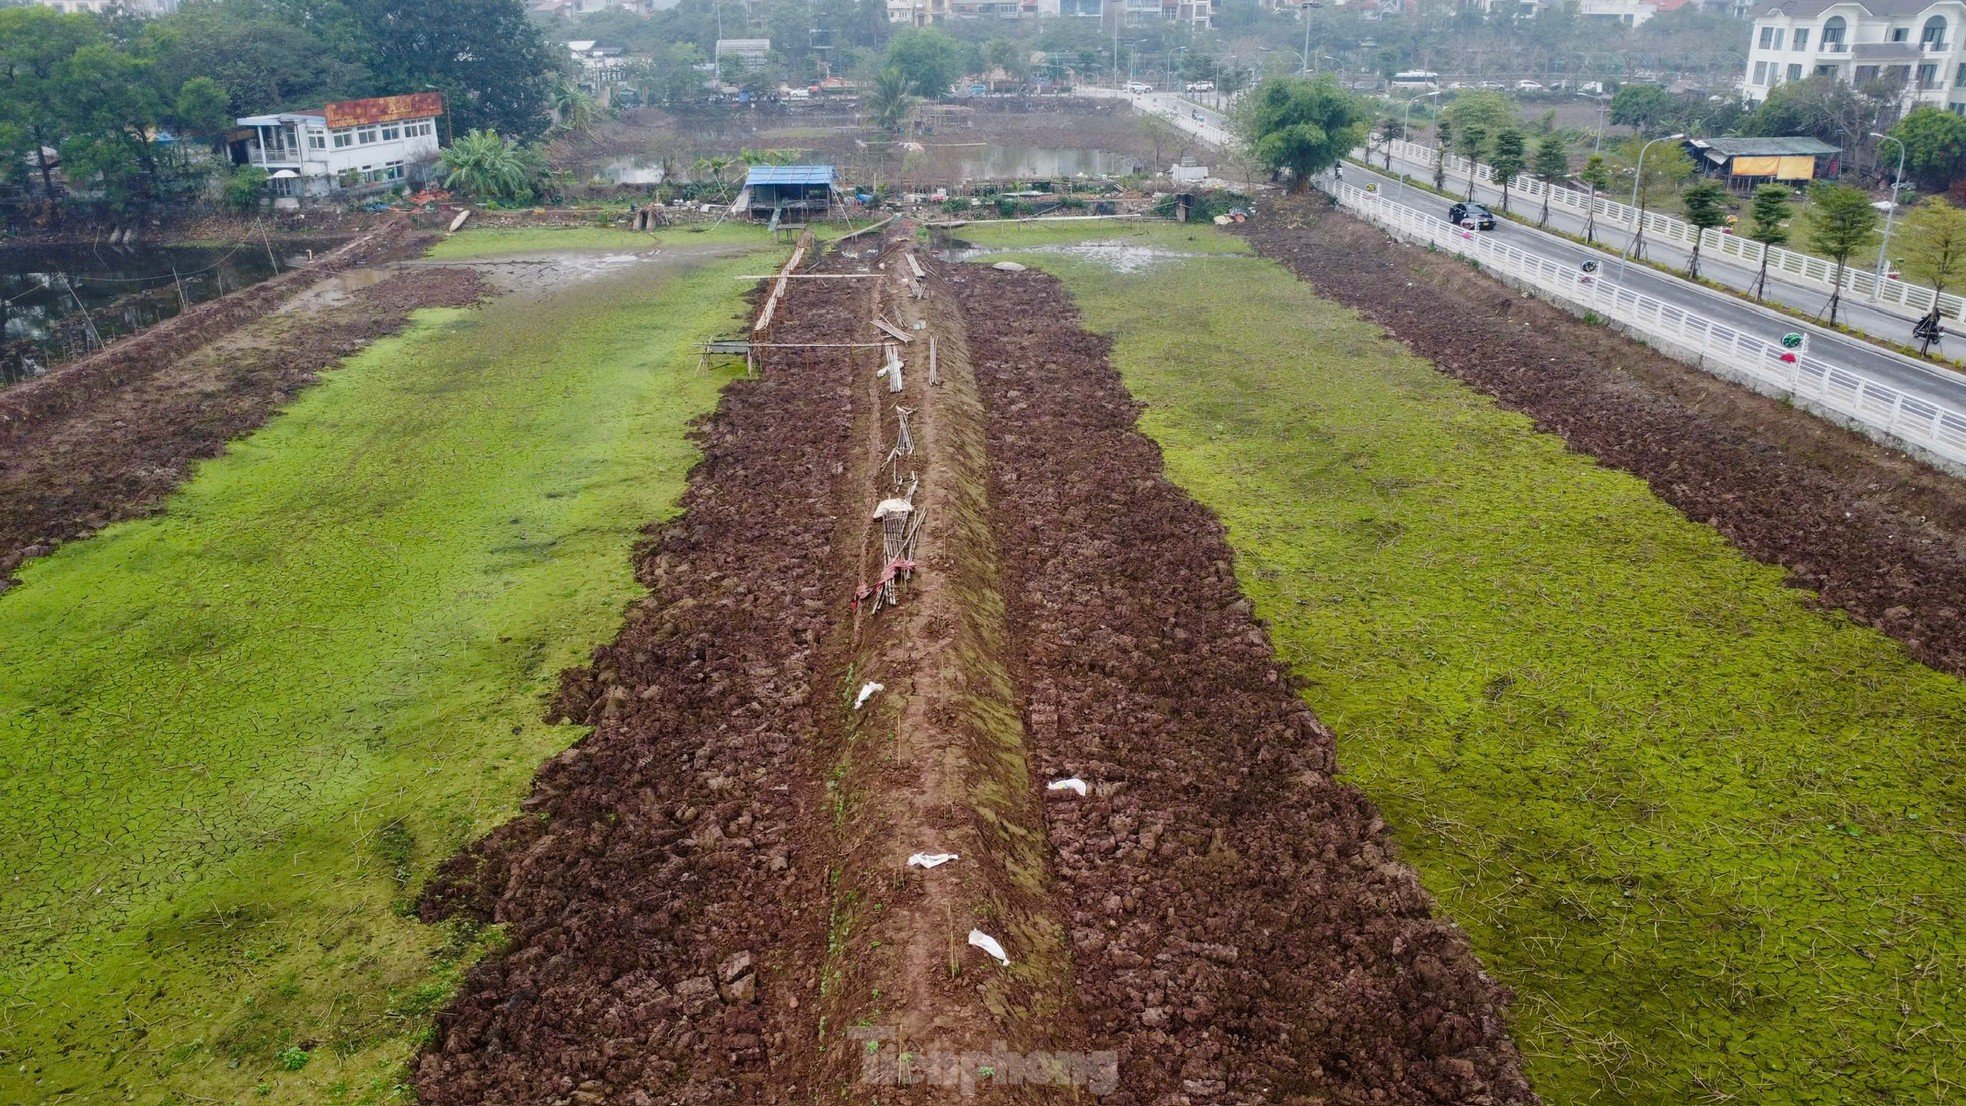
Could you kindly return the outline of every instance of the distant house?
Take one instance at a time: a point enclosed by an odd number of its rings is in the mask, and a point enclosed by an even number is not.
[[[733,207],[755,219],[777,218],[782,222],[801,222],[811,217],[823,217],[830,209],[835,199],[835,166],[811,164],[779,166],[760,165],[751,167],[747,174],[744,187]]]
[[[734,59],[737,65],[744,70],[761,69],[768,65],[771,49],[771,39],[717,39],[715,45],[714,60],[719,73],[723,72],[726,58]]]
[[[1815,179],[1834,178],[1839,172],[1840,148],[1810,137],[1723,137],[1689,140],[1685,144],[1698,172],[1707,177],[1725,180],[1730,189],[1745,191],[1763,183],[1805,184]]]
[[[579,68],[581,82],[590,87],[618,81],[627,68],[629,60],[622,48],[604,45],[594,40],[573,40],[566,43],[573,62]]]
[[[329,103],[322,108],[238,118],[230,142],[233,163],[260,167],[269,173],[268,193],[289,207],[304,199],[378,191],[426,178],[439,153],[438,120],[445,111],[440,93],[429,92]]]

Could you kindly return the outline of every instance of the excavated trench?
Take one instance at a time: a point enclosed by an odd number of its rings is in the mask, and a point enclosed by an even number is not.
[[[450,863],[424,897],[426,918],[461,912],[505,925],[509,947],[473,970],[416,1071],[423,1103],[1001,1100],[1142,1103],[1532,1102],[1501,1018],[1507,995],[1481,972],[1463,935],[1441,920],[1363,795],[1334,781],[1332,738],[1305,706],[1236,585],[1222,527],[1166,478],[1100,339],[1083,332],[1059,284],[1044,275],[941,264],[901,236],[847,241],[782,284],[755,377],[732,384],[709,422],[681,517],[654,534],[636,561],[650,594],[588,668],[569,673],[557,709],[596,729],[543,769],[523,814]]]

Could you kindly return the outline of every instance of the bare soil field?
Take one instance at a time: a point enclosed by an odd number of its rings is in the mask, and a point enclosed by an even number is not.
[[[1902,641],[1916,658],[1944,672],[1966,675],[1966,485],[1823,420],[1698,371],[1624,337],[1507,288],[1457,260],[1390,241],[1381,231],[1311,198],[1286,198],[1264,219],[1238,227],[1261,253],[1285,264],[1320,294],[1356,309],[1435,364],[1611,467],[1631,472],[1693,520],[1707,522],[1753,558],[1789,569],[1797,585],[1818,590],[1824,602]]]
[[[1168,481],[1100,340],[1085,333],[1051,278],[921,261],[906,235],[841,245],[779,302],[761,375],[726,388],[678,519],[655,533],[636,561],[650,594],[588,668],[568,672],[556,710],[596,725],[593,735],[544,767],[524,814],[452,861],[423,897],[427,920],[461,913],[503,924],[509,945],[473,969],[416,1071],[424,1103],[927,1101],[958,1087],[995,1101],[1078,1101],[1089,1087],[1118,1103],[1533,1102],[1502,1018],[1507,999],[1393,852],[1383,823],[1358,790],[1334,782],[1332,739],[1304,704],[1237,586],[1221,525]],[[906,383],[880,384],[877,316],[905,335]],[[919,528],[904,546],[884,543],[874,504],[905,499]],[[932,871],[903,863],[913,849],[958,854]],[[1002,963],[962,936],[971,927],[1002,942]],[[1071,775],[1085,781],[1085,796],[1046,785]],[[1009,310],[1027,321],[1015,335],[995,324]],[[891,576],[898,605],[876,604]]]

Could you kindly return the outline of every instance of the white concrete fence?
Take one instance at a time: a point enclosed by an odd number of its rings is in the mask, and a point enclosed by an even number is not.
[[[1696,365],[1721,376],[1744,380],[1762,391],[1787,397],[1895,446],[1923,451],[1954,472],[1966,472],[1966,413],[1911,395],[1858,372],[1829,365],[1805,352],[1786,362],[1780,345],[1615,284],[1562,263],[1517,249],[1489,236],[1471,232],[1350,185],[1327,185],[1341,205],[1406,237],[1474,259],[1533,288],[1555,302],[1594,312],[1693,360]]]
[[[1769,271],[1831,291],[1836,285],[1833,261],[1711,229],[1702,233],[1702,257],[1726,256],[1758,270],[1766,251]],[[1528,176],[1518,176],[1510,183],[1510,196],[1519,196],[1539,207],[1546,191],[1552,206],[1586,216],[1595,207],[1600,222],[1630,232],[1637,212],[1631,206],[1571,188],[1549,185]],[[1846,265],[1842,283],[1847,294],[1903,307],[1914,316],[1930,312],[1936,295],[1931,288],[1890,279],[1878,281],[1872,272]],[[1645,239],[1676,243],[1690,249],[1696,233],[1689,223],[1649,210],[1645,214]],[[1440,151],[1432,147],[1395,139],[1390,145],[1393,158],[1433,168]],[[1936,296],[1943,317],[1966,323],[1966,297],[1947,293]],[[1447,154],[1447,181],[1467,181],[1470,159]],[[1500,188],[1494,169],[1484,164],[1475,164],[1475,181]],[[1387,144],[1374,140],[1368,153],[1383,158]],[[1370,156],[1360,158],[1370,164]]]

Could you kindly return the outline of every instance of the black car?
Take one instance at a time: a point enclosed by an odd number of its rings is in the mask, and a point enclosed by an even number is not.
[[[1451,206],[1448,217],[1450,222],[1459,227],[1471,221],[1477,230],[1493,230],[1496,226],[1496,218],[1485,204],[1474,202],[1460,202]]]

